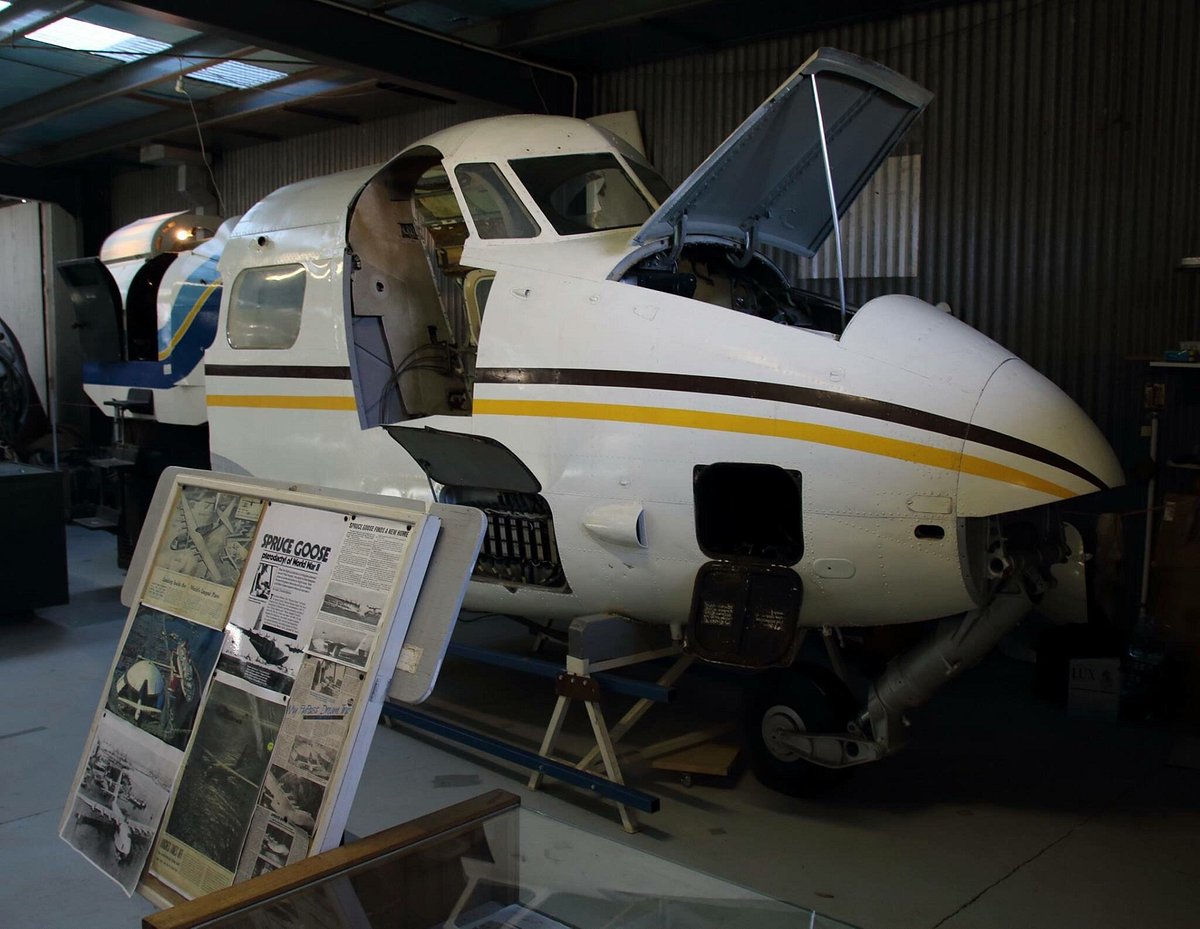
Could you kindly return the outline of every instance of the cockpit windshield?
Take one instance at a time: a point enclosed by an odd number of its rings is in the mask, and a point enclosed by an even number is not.
[[[573,235],[618,228],[640,226],[648,219],[654,209],[637,187],[617,158],[609,152],[516,159],[509,164],[538,206],[560,235]]]

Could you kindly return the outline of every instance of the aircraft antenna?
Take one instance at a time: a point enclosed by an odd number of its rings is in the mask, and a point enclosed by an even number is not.
[[[817,85],[816,74],[810,77],[813,94],[826,179],[830,203],[835,245],[841,316],[841,331],[845,330],[847,309],[845,290],[842,244],[836,197],[833,182],[828,148]]]

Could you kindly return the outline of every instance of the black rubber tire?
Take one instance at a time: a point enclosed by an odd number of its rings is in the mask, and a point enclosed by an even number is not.
[[[764,737],[763,724],[768,712],[779,707],[789,708],[801,720],[805,731],[843,732],[858,708],[853,695],[838,677],[823,666],[798,662],[794,667],[765,675],[749,695],[744,718],[744,736],[751,769],[758,780],[766,787],[789,796],[810,796],[844,781],[849,775],[849,769],[830,769],[801,759],[783,760],[770,750]]]

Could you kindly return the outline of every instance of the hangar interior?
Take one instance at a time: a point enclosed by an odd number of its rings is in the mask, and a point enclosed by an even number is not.
[[[432,696],[424,706],[383,713],[347,825],[361,837],[498,787],[519,794],[522,806],[615,842],[606,856],[579,855],[574,878],[602,889],[623,872],[620,848],[643,852],[814,913],[812,926],[926,927],[1195,925],[1200,899],[1200,541],[1200,184],[1200,8],[1190,0],[859,0],[780,5],[712,0],[260,0],[0,1],[0,585],[3,925],[130,927],[156,908],[120,893],[58,837],[58,817],[129,614],[120,593],[162,469],[174,465],[433,501],[482,511],[488,520],[468,599]],[[596,698],[567,624],[597,614],[631,617],[649,645]],[[621,767],[571,781],[568,771],[604,739],[577,702],[606,719]],[[721,595],[775,616],[752,629],[710,619]],[[294,391],[286,430],[250,414]],[[784,440],[835,453],[762,464]],[[562,762],[531,790],[540,748]],[[705,925],[760,925],[762,916],[726,914]],[[1019,626],[993,605],[1020,594]],[[539,440],[530,408],[555,420]]]

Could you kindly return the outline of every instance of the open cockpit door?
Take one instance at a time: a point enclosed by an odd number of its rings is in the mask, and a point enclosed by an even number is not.
[[[350,205],[347,226],[346,303],[352,344],[351,367],[362,428],[436,415],[470,415],[478,329],[478,281],[467,292],[466,279],[472,270],[460,264],[468,227],[438,150],[423,146],[408,150],[384,166],[360,189]]]
[[[840,218],[929,101],[933,94],[882,65],[839,50],[824,48],[817,51],[689,176],[635,234],[633,243],[644,246],[666,238],[680,242],[717,242],[747,252],[770,245],[811,258],[833,229],[829,185],[822,150],[822,120],[838,214]]]
[[[121,330],[122,306],[121,296],[114,278],[98,257],[60,261],[56,267],[68,286],[78,334],[84,358],[96,362],[114,362],[122,360],[121,348],[123,337]]]

